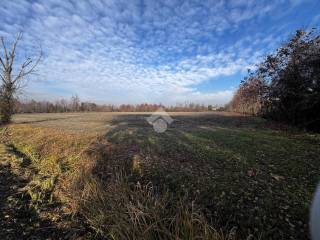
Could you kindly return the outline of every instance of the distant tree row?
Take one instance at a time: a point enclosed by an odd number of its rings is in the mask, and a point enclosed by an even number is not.
[[[253,72],[249,72],[248,76],[241,83],[232,100],[226,107],[228,110],[249,114],[260,115],[269,118],[312,130],[320,131],[320,37],[316,30],[308,31],[298,30],[295,34],[289,41],[285,43],[272,54],[267,56],[264,61],[257,65],[257,69]]]
[[[163,108],[167,111],[181,111],[179,112],[187,111],[191,112],[211,111],[216,109],[218,107],[211,105],[197,104],[193,103],[185,104],[177,104],[174,106],[165,107],[164,105],[160,104],[150,104],[146,103],[133,105],[134,104],[123,104],[118,106],[109,104],[98,104],[91,102],[81,102],[78,96],[72,96],[70,100],[62,99],[54,102],[46,101],[37,101],[33,100],[25,101],[20,101],[16,100],[15,105],[15,113],[52,113],[75,112],[153,112],[159,109],[159,108]]]

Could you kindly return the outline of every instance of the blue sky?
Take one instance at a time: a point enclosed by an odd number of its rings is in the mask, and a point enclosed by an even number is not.
[[[170,0],[69,0],[1,0],[0,13],[0,34],[9,44],[16,32],[23,31],[24,35],[20,46],[20,59],[27,54],[34,56],[40,43],[44,54],[42,61],[38,68],[38,74],[29,78],[28,83],[24,90],[23,97],[52,100],[77,94],[83,100],[117,104],[146,102],[172,104],[192,101],[207,104],[224,104],[230,100],[234,91],[249,68],[253,68],[256,63],[290,37],[296,29],[318,27],[320,22],[320,0],[270,0],[266,1],[242,0],[204,0],[192,1]]]

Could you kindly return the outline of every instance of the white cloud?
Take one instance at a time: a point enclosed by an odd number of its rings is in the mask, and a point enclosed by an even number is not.
[[[117,0],[64,1],[60,0],[34,1],[21,0],[7,2],[0,10],[0,34],[6,37],[24,29],[24,48],[30,48],[39,40],[46,55],[39,69],[40,76],[29,84],[29,92],[47,91],[50,95],[65,95],[77,93],[85,99],[119,103],[128,101],[137,102],[145,101],[152,102],[173,102],[188,100],[223,103],[230,99],[232,93],[231,89],[209,93],[198,92],[192,86],[202,83],[210,79],[228,76],[244,71],[266,52],[256,50],[262,46],[276,44],[281,40],[273,35],[261,36],[239,37],[235,42],[225,43],[219,39],[222,33],[226,39],[230,30],[236,31],[244,24],[256,21],[258,17],[264,16],[281,4],[276,1],[260,2],[254,1],[202,1],[198,3],[184,0],[183,5],[177,1],[133,1]],[[58,89],[63,89],[62,94]]]

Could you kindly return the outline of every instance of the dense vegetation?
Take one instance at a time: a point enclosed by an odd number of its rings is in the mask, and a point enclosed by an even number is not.
[[[320,37],[315,30],[309,31],[298,30],[294,36],[274,53],[266,57],[265,60],[257,65],[257,69],[253,72],[249,72],[248,76],[242,82],[228,106],[229,110],[243,113],[266,116],[265,117],[295,125],[304,128],[312,130],[320,131]]]

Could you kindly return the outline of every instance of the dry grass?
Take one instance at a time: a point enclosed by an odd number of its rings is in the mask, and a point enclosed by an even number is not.
[[[197,209],[191,204],[186,201],[174,201],[168,193],[158,193],[151,184],[142,186],[138,183],[133,185],[128,182],[124,176],[118,175],[113,179],[108,181],[107,186],[94,179],[88,179],[83,189],[81,199],[79,199],[79,211],[87,220],[92,228],[102,236],[112,239],[204,239],[219,240],[226,239],[221,232],[217,232],[213,227],[209,225],[199,209]],[[230,232],[228,239],[233,239],[234,235]]]
[[[66,126],[59,120],[48,120],[47,115],[43,121],[41,114],[41,120],[37,115],[31,124],[22,123],[9,126],[10,142],[20,152],[30,159],[32,168],[37,169],[29,188],[29,194],[36,208],[41,208],[44,202],[51,202],[55,199],[63,203],[64,211],[72,215],[81,216],[94,232],[101,237],[109,239],[220,239],[233,239],[235,236],[233,231],[225,237],[221,231],[217,231],[208,223],[201,210],[192,202],[174,197],[167,191],[159,191],[150,183],[142,184],[132,180],[137,171],[132,167],[133,162],[131,158],[117,159],[123,150],[116,148],[108,142],[96,137],[96,126],[86,125],[90,131],[79,131],[78,128],[82,123],[71,130],[68,126],[66,131],[62,129]],[[68,124],[75,125],[70,123],[70,119],[76,116],[62,116],[68,119]],[[92,116],[88,115],[85,121],[81,118],[83,122],[90,121]],[[97,122],[104,122],[106,118],[97,120]],[[25,122],[27,117],[21,118]],[[58,121],[53,124],[49,121]],[[45,121],[47,126],[42,126]]]
[[[130,154],[126,155],[122,155],[119,153],[128,153],[128,149],[124,150],[123,146],[118,146],[112,145],[103,139],[99,139],[96,143],[91,145],[87,152],[87,157],[82,159],[82,167],[79,167],[77,175],[75,173],[71,192],[73,196],[73,210],[80,213],[99,236],[109,239],[198,239],[210,239],[214,240],[235,239],[235,232],[232,230],[225,236],[222,231],[218,231],[210,225],[199,207],[182,196],[173,196],[173,194],[166,190],[164,185],[161,189],[153,186],[151,182],[144,183],[134,180],[138,173],[135,168],[134,158],[130,158]]]
[[[10,127],[12,141],[18,149],[28,155],[38,172],[34,178],[39,181],[35,185],[48,189],[70,206],[71,213],[81,215],[97,235],[113,239],[248,239],[306,239],[308,235],[308,209],[314,188],[319,178],[319,135],[313,135],[278,126],[259,118],[254,118],[228,113],[173,113],[174,122],[164,134],[157,134],[145,120],[149,113],[86,113],[84,114],[48,114],[20,115],[15,117],[16,123]],[[237,235],[233,226],[237,227]]]
[[[130,117],[144,118],[150,115],[150,112],[137,112],[139,113],[131,112],[100,112],[98,113],[50,113],[28,114],[20,114],[14,115],[13,119],[14,123],[19,124],[29,124],[33,126],[36,126],[48,128],[59,129],[63,131],[78,132],[90,133],[99,134],[103,134],[112,127],[112,122],[117,119],[121,119]],[[177,116],[195,117],[212,116],[218,115],[231,116],[237,116],[240,114],[226,112],[218,114],[214,112],[208,113],[210,112],[183,113],[185,112],[171,112],[170,115],[174,117]]]
[[[10,142],[18,152],[22,153],[30,162],[29,166],[31,170],[37,173],[33,175],[33,179],[30,186],[29,193],[35,204],[36,205],[42,202],[46,199],[51,201],[55,194],[57,196],[64,197],[69,182],[79,165],[79,161],[83,155],[83,151],[88,147],[95,137],[94,135],[87,135],[67,132],[57,129],[32,126],[25,124],[18,125],[11,125],[6,130],[9,134]],[[64,194],[59,194],[64,190],[65,190]]]

